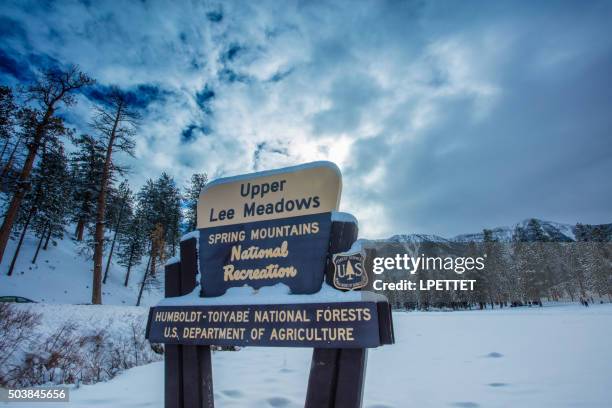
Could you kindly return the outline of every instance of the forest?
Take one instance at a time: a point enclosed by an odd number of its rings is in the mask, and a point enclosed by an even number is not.
[[[478,309],[526,306],[542,306],[542,301],[578,301],[585,305],[612,301],[612,224],[595,225],[577,224],[573,227],[574,240],[558,233],[540,220],[532,218],[515,227],[510,235],[502,239],[486,228],[478,237],[472,235],[467,241],[461,238],[452,240],[415,240],[411,242],[392,240],[363,242],[364,247],[379,257],[391,256],[398,253],[406,253],[413,257],[425,256],[444,257],[484,257],[484,269],[474,268],[458,274],[453,271],[444,271],[422,268],[412,275],[396,268],[382,275],[387,282],[409,279],[415,281],[430,279],[462,279],[475,281],[474,290],[466,291],[455,290],[433,291],[424,290],[404,291],[384,291],[394,308],[403,310],[458,309]]]
[[[102,286],[106,282],[112,260],[125,268],[124,285],[128,286],[134,266],[147,265],[135,304],[140,305],[143,290],[159,283],[158,271],[165,260],[175,254],[182,234],[195,229],[197,201],[201,190],[207,181],[207,174],[193,174],[189,185],[181,188],[170,174],[165,173],[149,178],[139,190],[135,191],[128,181],[129,167],[124,164],[125,157],[133,156],[141,118],[137,95],[114,87],[98,87],[94,79],[75,66],[45,70],[31,83],[14,87],[0,85],[0,204],[4,215],[0,232],[0,262],[9,263],[7,275],[12,276],[26,233],[34,234],[38,241],[31,264],[35,264],[40,251],[52,250],[53,244],[68,234],[79,243],[81,254],[91,259],[92,271],[91,304],[103,304]],[[66,118],[75,115],[75,106],[81,97],[89,97],[95,89],[95,106],[88,124],[88,133],[70,127]],[[6,253],[7,245],[10,239],[18,241],[14,253]]]

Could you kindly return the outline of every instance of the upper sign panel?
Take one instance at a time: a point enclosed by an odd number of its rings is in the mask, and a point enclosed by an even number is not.
[[[342,186],[340,171],[334,163],[321,161],[287,168],[220,179],[211,182],[201,193],[198,204],[198,229],[246,223],[330,212],[338,209]]]

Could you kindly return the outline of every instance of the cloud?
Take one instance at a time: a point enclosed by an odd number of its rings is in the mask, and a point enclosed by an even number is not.
[[[163,2],[2,2],[0,13],[0,78],[9,83],[25,82],[39,67],[56,63],[76,63],[100,81],[69,115],[79,127],[86,128],[88,112],[106,86],[117,85],[134,93],[143,116],[134,159],[124,158],[134,170],[130,180],[136,185],[164,171],[174,175],[182,185],[193,172],[207,171],[212,178],[317,160],[333,160],[344,172],[343,209],[353,212],[361,221],[361,235],[372,237],[414,232],[449,235],[512,223],[533,216],[565,222],[609,222],[610,189],[605,188],[612,166],[611,116],[608,112],[612,95],[609,72],[612,66],[611,4],[605,1],[516,4],[493,2],[370,1],[181,3],[180,8]]]

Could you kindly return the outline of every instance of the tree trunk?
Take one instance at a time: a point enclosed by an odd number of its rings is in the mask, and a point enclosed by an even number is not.
[[[118,106],[113,126],[110,134],[106,150],[106,155],[100,185],[100,191],[97,202],[96,220],[94,242],[94,263],[92,293],[92,304],[102,304],[102,269],[103,247],[105,224],[105,211],[107,187],[110,176],[110,169],[113,147],[116,135],[117,128],[122,109],[122,105]]]
[[[139,293],[137,301],[136,306],[140,306],[141,299],[143,291],[145,285],[149,267],[152,261],[152,257],[150,255],[145,272],[140,286]]]
[[[8,146],[10,142],[9,138],[7,138],[6,142],[5,142],[1,153],[0,154],[0,160],[3,160],[4,155]]]
[[[14,146],[4,166],[1,174],[1,178],[4,179],[8,172],[12,167],[13,159],[14,161],[14,156],[18,148],[18,147],[21,143],[22,137],[20,136]],[[3,153],[2,158],[4,155]]]
[[[21,172],[18,179],[17,189],[6,212],[2,226],[0,229],[0,263],[2,261],[7,244],[10,236],[10,232],[14,224],[23,199],[25,195],[26,189],[36,156],[47,126],[54,112],[54,105],[59,99],[52,103],[48,107],[43,118],[36,128],[33,142],[28,147],[28,154]]]
[[[85,223],[85,219],[83,218],[79,218],[75,232],[75,235],[77,239],[77,241],[82,241],[84,236]]]
[[[117,231],[116,229],[113,238],[106,265],[104,275],[102,282],[104,284],[106,283],[110,266],[113,253],[117,235]]]
[[[128,262],[127,270],[125,279],[124,286],[127,287],[128,285],[130,274],[131,269],[132,265],[133,253],[133,243],[131,246],[130,252],[130,256]]]
[[[157,249],[155,243],[153,243],[151,253],[151,260],[152,258],[151,266],[151,276],[155,277],[156,275],[156,264],[155,260],[157,259]]]
[[[115,230],[106,266],[104,276],[102,283],[105,284],[107,280],[109,270],[116,240],[118,234],[118,230],[121,223],[121,219],[123,214],[124,209],[126,200],[124,200],[120,209],[120,211],[118,215],[118,219],[116,223]]]
[[[52,230],[49,226],[49,228],[45,242],[43,249],[43,250],[47,250],[48,246],[52,233]]]
[[[34,206],[30,211],[27,219],[24,225],[20,238],[13,257],[7,274],[10,277],[13,273],[14,267],[20,251],[27,230],[30,222],[37,210]]]
[[[44,239],[47,227],[47,224],[45,224],[45,226],[39,240],[36,251],[31,263],[34,264],[35,264],[40,250]]]

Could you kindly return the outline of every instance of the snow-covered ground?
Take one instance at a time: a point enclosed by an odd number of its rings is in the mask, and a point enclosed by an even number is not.
[[[5,253],[5,257],[0,267],[0,296],[22,296],[38,302],[53,303],[70,303],[74,304],[89,303],[91,299],[92,274],[93,264],[91,259],[79,253],[82,245],[73,240],[67,235],[63,240],[59,240],[56,246],[50,244],[46,251],[41,249],[36,264],[31,264],[38,242],[33,235],[28,234],[25,239],[12,276],[6,276],[16,245],[16,240],[10,240]],[[107,283],[103,285],[103,303],[117,305],[135,305],[137,299],[139,286],[145,267],[146,259],[142,264],[133,268],[128,286],[124,287],[125,269],[113,262],[109,271]],[[146,291],[143,296],[142,305],[154,305],[163,297],[161,291]],[[70,225],[66,230],[72,230]],[[107,265],[104,258],[104,267]]]
[[[548,307],[458,312],[415,312],[394,314],[397,344],[369,351],[364,407],[371,408],[397,407],[535,407],[612,407],[612,304],[594,305],[588,308],[577,305],[561,305],[552,303]],[[40,253],[37,265],[30,264],[38,241],[27,236],[13,277],[5,277],[15,246],[14,240],[9,243],[5,260],[0,267],[0,295],[19,295],[44,303],[33,305],[20,305],[43,313],[43,326],[37,329],[50,333],[67,320],[75,321],[83,331],[106,328],[115,334],[127,332],[132,321],[145,322],[148,309],[128,306],[135,303],[144,265],[135,269],[129,287],[123,287],[124,268],[112,265],[108,283],[104,287],[104,303],[111,306],[70,306],[57,303],[88,303],[91,295],[91,261],[78,254],[78,245],[68,238]],[[236,352],[219,352],[214,355],[214,379],[217,407],[303,407],[312,350],[281,348],[249,348]],[[110,381],[72,389],[70,407],[163,407],[163,362],[132,368]],[[145,295],[143,305],[155,304],[161,297],[160,291]],[[25,408],[29,404],[19,403],[12,405]],[[33,406],[59,406],[55,404],[37,404]]]
[[[365,408],[403,407],[519,407],[523,408],[568,407],[608,408],[612,406],[612,304],[603,304],[587,308],[577,305],[552,305],[542,308],[525,308],[488,311],[394,313],[397,344],[370,350],[364,400]],[[249,348],[236,352],[218,352],[214,354],[213,364],[216,405],[222,407],[303,407],[312,350],[281,348]],[[72,390],[70,408],[163,407],[163,362],[132,368],[111,381]],[[25,407],[22,402],[14,406]]]
[[[128,334],[132,324],[136,323],[146,328],[147,317],[149,308],[145,307],[105,305],[72,305],[30,303],[26,304],[13,304],[13,306],[19,309],[25,309],[41,315],[40,323],[35,329],[37,333],[42,334],[44,333],[49,334],[60,328],[65,322],[72,322],[76,324],[79,332],[84,333],[95,331],[101,329],[106,329],[111,335],[120,334]]]

